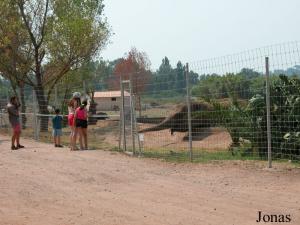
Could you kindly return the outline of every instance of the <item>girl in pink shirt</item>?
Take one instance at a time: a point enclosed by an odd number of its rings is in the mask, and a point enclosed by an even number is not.
[[[84,143],[84,148],[82,145],[80,146],[81,150],[86,150],[88,149],[87,134],[88,120],[87,122],[88,117],[88,113],[86,108],[87,104],[87,100],[83,101],[81,105],[75,110],[74,121],[75,127],[76,125],[74,139],[76,140],[78,134],[83,137]],[[73,142],[74,144],[74,141]]]

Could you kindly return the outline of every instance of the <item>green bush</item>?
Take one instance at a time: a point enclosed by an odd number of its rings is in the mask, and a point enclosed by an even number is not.
[[[273,158],[278,158],[299,159],[300,153],[300,81],[297,77],[289,78],[281,74],[279,78],[273,82],[270,89],[271,113],[271,120],[272,148]],[[242,140],[248,140],[251,144],[252,152],[257,151],[262,159],[267,157],[267,118],[266,95],[256,94],[248,101],[247,106],[243,106],[233,98],[231,104],[225,106],[215,101],[211,101],[214,107],[216,114],[212,116],[217,120],[219,125],[225,127],[231,135],[233,142],[233,146],[237,146],[241,145]]]

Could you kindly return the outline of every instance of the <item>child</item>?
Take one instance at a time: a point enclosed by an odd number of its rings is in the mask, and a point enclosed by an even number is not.
[[[75,133],[74,138],[76,140],[78,134],[82,136],[84,140],[84,147],[82,146],[80,146],[81,150],[88,150],[87,135],[87,129],[88,123],[87,119],[88,115],[86,107],[87,105],[87,100],[83,101],[81,105],[76,109],[74,118],[76,127],[75,129]],[[75,143],[74,139],[73,141],[73,143]]]
[[[53,129],[53,135],[55,147],[63,148],[61,147],[63,147],[60,142],[61,142],[60,138],[62,135],[62,120],[63,120],[62,116],[59,115],[60,111],[61,110],[57,109],[55,110],[56,116],[52,119]]]
[[[76,145],[76,138],[75,140],[74,140],[75,130],[76,127],[74,121],[75,110],[81,105],[80,96],[81,96],[79,92],[75,92],[73,95],[73,96],[68,105],[68,113],[69,111],[68,118],[68,123],[71,131],[70,136],[70,145],[71,151],[73,150],[77,150]],[[82,146],[82,139],[81,135],[79,136],[80,146]],[[73,143],[73,139],[75,142],[75,143]]]

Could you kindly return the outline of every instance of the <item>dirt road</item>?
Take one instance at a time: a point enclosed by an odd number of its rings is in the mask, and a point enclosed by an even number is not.
[[[8,137],[0,136],[0,225],[9,225],[107,225],[207,225],[211,224],[220,225],[255,225],[259,210],[271,214],[290,214],[292,221],[287,224],[300,225],[300,171],[296,169],[284,169],[280,167],[271,171],[263,168],[261,164],[233,162],[228,163],[198,164],[172,164],[156,160],[132,158],[116,153],[100,151],[91,151],[71,152],[66,149],[56,149],[49,145],[27,140],[23,142],[27,148],[20,151],[10,151]]]

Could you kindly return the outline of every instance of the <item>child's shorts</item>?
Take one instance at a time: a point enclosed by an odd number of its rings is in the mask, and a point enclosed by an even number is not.
[[[62,130],[60,129],[53,129],[53,137],[63,136],[62,135]]]
[[[12,126],[14,134],[15,133],[20,133],[21,131],[21,125],[20,124],[16,124]]]
[[[76,119],[76,127],[79,128],[87,128],[88,127],[88,123],[87,120]]]

